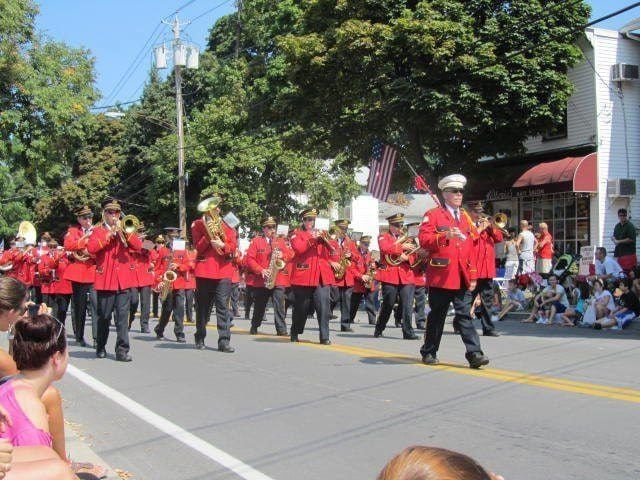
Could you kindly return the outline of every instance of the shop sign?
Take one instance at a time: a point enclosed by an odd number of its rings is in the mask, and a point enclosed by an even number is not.
[[[529,187],[500,189],[493,189],[487,192],[485,199],[487,201],[492,201],[507,200],[515,198],[532,197],[553,193],[571,191],[571,182],[561,182],[559,183],[554,183]]]

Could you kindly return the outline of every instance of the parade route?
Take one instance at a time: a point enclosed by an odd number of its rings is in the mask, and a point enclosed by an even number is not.
[[[372,338],[372,327],[359,323],[354,334],[336,332],[340,325],[332,323],[332,346],[319,346],[313,319],[298,345],[273,335],[273,322],[263,325],[261,335],[248,336],[248,322],[236,319],[232,342],[237,352],[223,355],[210,346],[205,351],[131,331],[133,363],[125,365],[110,358],[98,361],[91,350],[71,347],[71,370],[61,383],[68,419],[80,424],[97,452],[112,466],[131,473],[135,479],[271,478],[278,480],[304,477],[372,479],[392,455],[411,444],[439,445],[468,453],[506,478],[634,478],[638,473],[633,461],[640,436],[628,427],[639,420],[640,383],[627,367],[640,360],[637,331],[607,333],[501,322],[502,337],[481,339],[492,362],[488,369],[472,370],[463,365],[463,347],[458,337],[447,332],[443,338],[440,366],[423,366],[417,354],[420,341],[401,341],[399,329],[388,328],[383,339]],[[216,330],[208,329],[207,345],[216,345]],[[614,446],[622,441],[627,447],[624,452]],[[192,327],[187,328],[187,340],[192,340]],[[88,388],[85,375],[95,384]]]

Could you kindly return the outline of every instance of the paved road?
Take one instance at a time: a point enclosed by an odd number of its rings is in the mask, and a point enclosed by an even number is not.
[[[135,479],[174,480],[258,478],[280,480],[373,479],[387,460],[404,447],[414,444],[438,445],[465,452],[508,479],[640,479],[640,378],[640,335],[637,331],[601,332],[503,322],[498,327],[504,334],[498,338],[482,338],[484,349],[492,359],[491,368],[476,372],[464,367],[462,340],[446,332],[439,357],[451,365],[428,367],[418,363],[419,342],[402,340],[400,329],[388,328],[383,339],[373,339],[371,326],[360,323],[353,334],[339,333],[339,324],[332,323],[332,347],[308,343],[293,344],[276,336],[272,321],[261,328],[270,335],[248,336],[248,322],[236,319],[235,354],[221,354],[212,348],[205,351],[131,331],[133,364],[96,359],[92,350],[70,346],[71,365],[114,390],[98,393],[70,373],[61,382],[67,419],[80,425],[96,452],[114,467],[133,473]],[[237,460],[265,475],[246,470],[239,475],[213,461],[225,452],[231,465]],[[302,338],[318,342],[314,319]],[[207,344],[216,346],[216,330],[210,329]],[[115,334],[112,330],[109,349],[111,355]],[[174,432],[184,443],[164,432]],[[193,339],[191,326],[186,338]]]

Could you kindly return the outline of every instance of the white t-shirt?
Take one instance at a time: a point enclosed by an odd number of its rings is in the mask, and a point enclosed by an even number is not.
[[[534,234],[529,230],[525,230],[520,233],[520,235],[522,238],[520,245],[520,259],[525,260],[530,260],[534,258],[533,253],[533,248],[535,240]]]
[[[544,290],[543,292],[554,292],[555,295],[560,295],[560,299],[558,301],[567,307],[569,306],[569,304],[567,296],[564,287],[558,284],[555,288],[555,292],[551,286],[547,286]]]
[[[611,294],[611,292],[606,289],[599,293],[596,292],[594,295],[595,299],[600,303],[599,300],[605,297],[608,297],[608,300],[606,306],[609,310],[609,311],[613,311],[615,309],[615,305],[613,297]]]
[[[610,274],[614,278],[620,278],[624,276],[624,273],[618,262],[614,259],[612,257],[606,256],[603,263],[596,259],[595,263],[596,275],[605,275]]]

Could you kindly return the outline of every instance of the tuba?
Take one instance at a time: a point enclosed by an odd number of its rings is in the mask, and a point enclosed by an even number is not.
[[[214,196],[203,200],[198,204],[197,209],[198,211],[203,213],[202,220],[211,241],[212,240],[219,239],[224,242],[227,239],[222,224],[222,219],[218,213],[217,208],[221,201],[220,196]],[[221,254],[220,249],[215,249]]]
[[[25,249],[23,249],[23,253],[28,251],[29,249],[28,245],[35,245],[37,237],[37,233],[34,225],[30,222],[26,221],[22,221],[19,225],[18,230],[16,237],[20,237],[24,238]],[[13,263],[7,263],[7,264],[0,266],[0,272],[8,272],[13,269]]]

